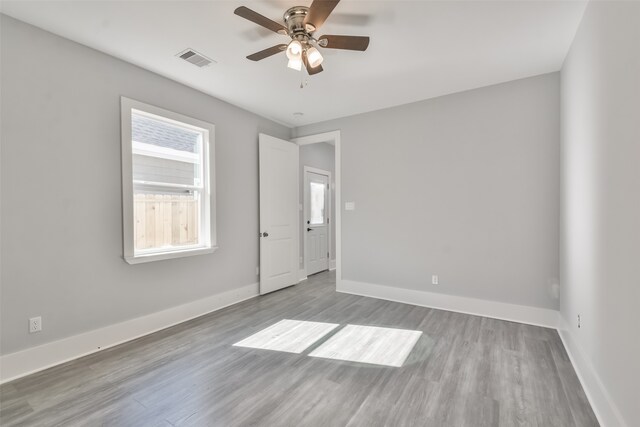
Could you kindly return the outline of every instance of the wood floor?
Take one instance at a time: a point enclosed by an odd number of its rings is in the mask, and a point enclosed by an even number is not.
[[[248,301],[177,326],[1,386],[1,426],[172,426],[474,426],[594,426],[598,425],[558,335],[554,330],[485,318],[336,293],[333,273],[320,273],[303,284]],[[390,327],[424,331],[402,367],[397,368],[311,357],[307,356],[322,343],[318,343],[299,354],[239,347],[232,345],[283,319],[306,320],[341,324],[325,337],[324,341],[348,324]]]

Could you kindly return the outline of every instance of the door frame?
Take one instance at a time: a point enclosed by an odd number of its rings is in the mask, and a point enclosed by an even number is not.
[[[335,193],[336,215],[334,224],[335,226],[335,235],[336,249],[335,253],[336,263],[336,287],[340,290],[342,279],[342,264],[341,231],[342,227],[341,214],[342,209],[341,200],[341,130],[335,130],[322,133],[303,136],[291,139],[291,141],[299,145],[299,146],[325,142],[334,145],[335,161],[334,159],[335,177]],[[300,280],[306,279],[306,269],[301,272]]]
[[[334,219],[330,216],[332,208],[331,198],[333,189],[332,188],[332,173],[329,171],[304,165],[303,170],[303,217],[300,230],[303,234],[303,239],[304,253],[303,262],[304,276],[307,276],[307,236],[305,220],[309,215],[306,194],[307,196],[308,189],[306,185],[306,178],[307,172],[315,173],[315,174],[327,176],[329,186],[327,194],[328,215],[329,221],[327,224],[327,248],[329,255],[328,264],[328,270],[331,270],[331,258],[333,254],[331,249],[332,245],[332,233]]]

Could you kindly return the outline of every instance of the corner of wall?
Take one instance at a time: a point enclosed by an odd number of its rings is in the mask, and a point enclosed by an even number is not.
[[[567,353],[592,408],[599,422],[602,427],[628,427],[616,405],[613,401],[595,369],[591,363],[587,354],[583,349],[569,327],[569,322],[560,313],[558,331]]]

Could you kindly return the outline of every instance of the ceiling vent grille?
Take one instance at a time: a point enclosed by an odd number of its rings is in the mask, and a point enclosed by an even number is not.
[[[175,55],[184,60],[201,68],[208,66],[213,63],[215,63],[215,61],[191,49],[187,49]]]

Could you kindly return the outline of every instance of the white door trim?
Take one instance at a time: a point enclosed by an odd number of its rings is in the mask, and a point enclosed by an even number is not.
[[[304,183],[303,196],[303,219],[300,230],[303,234],[303,240],[304,254],[303,261],[304,277],[307,277],[307,236],[305,218],[309,217],[307,198],[308,189],[306,185],[306,176],[307,172],[315,173],[321,175],[327,176],[329,185],[327,196],[328,204],[329,221],[327,225],[327,249],[329,254],[328,265],[328,269],[331,269],[331,260],[333,259],[332,246],[332,239],[331,235],[335,218],[331,218],[332,206],[331,200],[332,192],[332,172],[321,169],[308,166],[303,166],[303,179]]]
[[[316,143],[325,142],[335,146],[335,202],[336,206],[335,229],[335,234],[336,248],[335,252],[336,264],[336,286],[341,286],[342,277],[341,246],[341,212],[342,208],[341,203],[341,134],[340,130],[333,131],[294,138],[291,141],[301,146]]]

